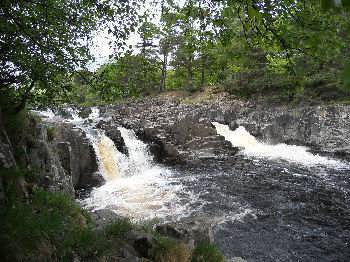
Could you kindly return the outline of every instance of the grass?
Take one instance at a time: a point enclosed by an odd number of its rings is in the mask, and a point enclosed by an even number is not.
[[[207,243],[205,243],[197,245],[193,252],[192,257],[192,262],[224,262],[224,258],[220,252],[215,245]]]
[[[175,241],[167,237],[161,236],[157,236],[158,243],[158,247],[155,251],[154,260],[156,262],[187,262],[191,261],[191,252],[189,248],[183,243],[178,243]]]
[[[99,252],[100,245],[96,245],[96,239],[99,237],[89,224],[89,220],[81,210],[79,206],[68,196],[61,193],[51,193],[40,189],[35,190],[29,203],[18,199],[9,204],[0,210],[0,217],[2,222],[0,225],[0,255],[4,261],[67,261],[71,260],[76,252],[81,257],[89,257]]]
[[[131,220],[124,218],[126,219],[122,219],[112,222],[114,223],[108,224],[105,228],[105,232],[106,236],[111,237],[118,237],[125,236],[125,234],[133,229],[134,227],[130,221]]]

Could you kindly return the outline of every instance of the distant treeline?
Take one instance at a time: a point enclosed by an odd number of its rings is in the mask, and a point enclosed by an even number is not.
[[[33,104],[48,104],[65,102],[86,103],[112,102],[127,97],[136,97],[158,92],[177,89],[195,91],[210,85],[222,86],[230,93],[245,97],[260,96],[270,97],[276,95],[281,99],[288,101],[303,97],[324,100],[329,100],[349,97],[350,77],[350,1],[316,0],[309,1],[291,0],[188,0],[184,1],[154,0],[153,4],[160,9],[160,16],[152,17],[138,13],[142,5],[138,1],[50,1],[46,3],[3,0],[0,5],[0,24],[2,32],[0,36],[0,92],[3,99],[20,110],[28,101]],[[84,69],[90,60],[91,35],[103,27],[110,27],[109,32],[114,35],[113,44],[117,51],[113,59],[93,72]],[[141,40],[137,47],[126,48],[126,41],[131,33],[137,30]]]

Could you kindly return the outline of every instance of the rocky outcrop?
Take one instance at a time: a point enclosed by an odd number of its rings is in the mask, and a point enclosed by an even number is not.
[[[125,142],[122,136],[120,131],[118,129],[118,125],[116,125],[112,122],[100,121],[97,125],[97,127],[105,131],[105,133],[114,143],[118,151],[126,155],[128,155],[128,150],[125,144]]]
[[[101,174],[98,173],[98,167],[97,160],[94,149],[84,133],[80,129],[74,128],[73,124],[65,123],[55,123],[54,127],[55,133],[53,142],[57,148],[59,157],[67,174],[69,174],[72,178],[72,183],[75,189],[94,187],[102,184],[104,180]]]
[[[309,146],[313,152],[323,154],[328,154],[333,156],[350,160],[350,129],[349,125],[350,115],[350,106],[342,105],[304,106],[281,106],[257,105],[250,102],[233,104],[231,101],[226,104],[211,108],[212,113],[211,117],[223,123],[229,124],[233,130],[239,126],[244,126],[252,135],[265,142],[274,144],[279,143],[283,143]]]
[[[5,188],[7,184],[11,184],[17,190],[26,198],[28,194],[26,187],[24,178],[20,177],[14,178],[13,175],[14,172],[17,171],[18,166],[15,158],[13,145],[10,140],[4,125],[2,116],[1,107],[0,109],[0,174],[0,202],[1,204],[6,197]],[[9,174],[5,174],[9,172],[10,170]]]
[[[172,238],[180,240],[187,244],[191,249],[195,246],[202,243],[214,243],[213,226],[218,222],[213,220],[215,219],[204,216],[197,216],[193,217],[185,218],[178,222],[163,224],[157,226],[156,231],[161,234],[166,235]]]
[[[9,140],[5,129],[3,125],[2,119],[1,108],[0,109],[0,169],[6,169],[11,168],[16,166],[16,163],[14,158],[11,144]],[[5,192],[3,182],[3,178],[4,177],[0,176],[0,202],[4,201],[5,196]]]
[[[43,124],[38,124],[36,128],[35,139],[30,147],[26,149],[28,161],[27,167],[28,167],[36,172],[40,182],[40,184],[51,191],[62,191],[70,194],[74,193],[71,174],[67,173],[65,169],[63,168],[64,164],[60,160],[59,153],[58,155],[59,150],[56,150],[56,146],[49,140],[47,130],[48,132],[48,127]]]
[[[350,130],[348,125],[350,118],[350,106],[344,105],[279,105],[259,104],[252,101],[233,100],[224,95],[219,95],[213,99],[196,104],[184,104],[178,99],[155,98],[137,103],[127,103],[116,106],[109,107],[109,114],[113,116],[113,125],[121,125],[135,130],[139,137],[148,142],[153,153],[159,161],[171,163],[180,163],[186,161],[194,162],[201,159],[223,157],[236,152],[221,137],[216,135],[215,130],[209,121],[214,121],[229,125],[232,130],[242,125],[253,135],[263,142],[274,144],[283,143],[308,146],[312,152],[350,160]]]
[[[19,167],[22,169],[30,169],[35,175],[35,182],[51,191],[60,191],[74,195],[75,189],[86,188],[103,184],[103,178],[98,172],[97,160],[93,148],[90,144],[84,133],[78,129],[75,129],[73,125],[62,122],[48,122],[35,120],[35,118],[30,117],[26,120],[28,124],[21,139],[16,142],[16,151],[12,146],[0,118],[0,168],[11,169]],[[0,191],[2,191],[2,179],[1,177]],[[14,154],[15,150],[17,153],[16,160]]]
[[[128,103],[115,106],[109,109],[112,114],[112,120],[104,124],[104,126],[122,126],[134,130],[139,137],[150,145],[150,149],[157,161],[169,164],[188,163],[200,162],[209,158],[222,158],[236,153],[237,149],[232,147],[223,137],[217,135],[215,128],[208,119],[201,117],[204,108],[179,104],[177,100],[170,100],[154,99],[147,102],[141,102],[132,104]]]

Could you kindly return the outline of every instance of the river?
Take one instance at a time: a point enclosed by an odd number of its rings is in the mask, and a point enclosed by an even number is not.
[[[89,210],[110,209],[118,214],[136,220],[158,219],[162,221],[177,221],[186,217],[205,216],[215,222],[214,227],[215,241],[227,259],[240,257],[248,261],[349,261],[350,255],[350,165],[346,162],[310,153],[306,147],[283,144],[272,145],[258,141],[241,126],[232,132],[226,125],[214,122],[217,132],[233,145],[241,149],[237,155],[222,160],[210,159],[200,166],[183,165],[167,166],[155,163],[148,149],[148,145],[138,139],[133,130],[118,126],[128,150],[128,155],[124,155],[117,150],[112,142],[96,125],[99,116],[96,110],[89,116],[90,122],[76,117],[71,121],[90,134],[90,138],[99,160],[99,168],[106,181],[101,187],[95,188],[87,198],[79,201]]]

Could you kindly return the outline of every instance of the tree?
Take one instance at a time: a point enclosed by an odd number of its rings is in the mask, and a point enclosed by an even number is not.
[[[94,0],[96,1],[80,0],[76,1],[64,0],[31,1],[25,0],[2,0],[0,4],[0,91],[2,96],[7,95],[12,103],[16,103],[16,111],[22,109],[27,101],[32,98],[33,93],[52,94],[54,87],[63,88],[54,84],[59,75],[64,75],[79,68],[83,68],[90,59],[89,48],[92,33],[106,25],[110,27],[109,32],[114,34],[116,38],[116,46],[121,48],[129,31],[136,25],[136,9],[138,5],[136,1]]]
[[[139,33],[141,39],[141,43],[138,44],[138,47],[141,48],[142,63],[141,66],[143,74],[142,73],[143,79],[143,81],[141,81],[141,85],[142,85],[144,90],[146,89],[148,74],[150,70],[149,71],[150,60],[156,60],[158,55],[156,49],[157,45],[155,42],[156,39],[159,35],[159,28],[153,23],[149,21],[147,16],[144,16],[141,18],[143,21],[141,25],[138,29],[138,33]]]
[[[166,90],[166,85],[168,65],[168,58],[175,45],[176,39],[176,33],[175,29],[176,19],[176,14],[173,12],[171,12],[171,7],[174,5],[172,1],[167,1],[167,3],[163,0],[161,3],[161,16],[160,20],[161,26],[160,30],[159,53],[161,57],[161,76],[160,91]]]
[[[130,97],[136,97],[149,94],[153,91],[158,90],[159,80],[159,64],[156,59],[145,57],[142,54],[134,55],[128,51],[124,56],[120,57],[112,63],[101,66],[95,74],[94,80],[92,82],[92,87],[100,98],[101,101],[108,102],[113,102],[119,99]]]

